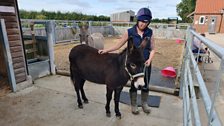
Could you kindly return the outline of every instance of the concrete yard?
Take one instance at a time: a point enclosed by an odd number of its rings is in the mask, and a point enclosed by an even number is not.
[[[179,97],[167,94],[150,91],[150,95],[161,96],[161,100],[159,108],[151,107],[152,112],[148,115],[144,113],[140,107],[140,115],[132,115],[130,106],[125,104],[120,103],[120,110],[122,114],[122,119],[116,119],[114,111],[114,105],[111,101],[111,109],[112,115],[110,118],[106,117],[104,106],[106,101],[106,90],[105,85],[100,85],[89,82],[85,82],[85,89],[87,97],[89,100],[89,104],[84,104],[84,109],[79,109],[77,105],[77,100],[74,88],[69,77],[57,75],[52,75],[34,81],[34,85],[14,93],[10,93],[3,97],[0,97],[0,126],[183,126],[183,101]],[[216,79],[220,63],[220,59],[211,52],[211,57],[214,63],[210,64],[206,64],[202,67],[203,64],[199,64],[203,76],[209,93],[212,97],[214,95]],[[223,108],[224,100],[224,76],[223,74],[218,94],[215,103],[215,109],[221,120],[222,124],[224,124],[224,106]],[[208,124],[206,115],[204,110],[203,99],[197,99],[200,111],[202,126],[206,126]],[[206,33],[206,37],[214,41],[224,48],[223,39],[224,34],[210,35]],[[122,90],[128,91],[130,87],[126,87]]]
[[[30,87],[15,93],[8,94],[7,96],[0,98],[0,126],[91,126],[135,126],[139,125],[144,126],[179,126],[183,125],[182,120],[182,100],[175,96],[164,94],[162,93],[150,92],[150,96],[151,95],[161,96],[161,102],[159,108],[151,108],[152,112],[148,115],[144,113],[139,106],[140,111],[140,115],[133,115],[131,112],[130,106],[125,104],[120,103],[120,110],[122,114],[122,119],[120,120],[115,117],[114,110],[114,106],[112,101],[111,104],[111,109],[112,115],[110,118],[106,117],[104,108],[106,99],[105,94],[105,85],[93,84],[87,81],[85,85],[86,94],[89,100],[89,104],[84,104],[84,109],[79,109],[77,105],[75,91],[69,77],[57,75],[46,77],[36,80],[34,85]],[[128,91],[129,87],[126,87],[122,90]]]

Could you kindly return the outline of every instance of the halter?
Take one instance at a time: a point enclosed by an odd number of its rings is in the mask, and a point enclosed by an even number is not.
[[[126,52],[125,63],[125,69],[129,76],[130,76],[130,80],[132,81],[133,79],[137,77],[144,76],[144,72],[139,73],[132,75],[127,68],[127,54]],[[144,68],[145,70],[145,67]]]

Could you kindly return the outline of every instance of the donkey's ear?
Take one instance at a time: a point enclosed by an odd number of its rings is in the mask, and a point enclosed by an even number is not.
[[[89,24],[86,24],[85,26],[85,30],[88,30],[89,26]]]
[[[143,49],[146,47],[147,43],[148,42],[150,38],[149,37],[145,37],[141,43],[139,47]]]
[[[134,44],[133,37],[131,35],[128,40],[128,52],[130,53],[136,48]]]

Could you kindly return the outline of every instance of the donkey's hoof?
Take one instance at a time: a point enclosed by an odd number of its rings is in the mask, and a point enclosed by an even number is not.
[[[88,100],[84,100],[84,102],[82,103],[88,104],[89,103]]]
[[[148,110],[144,110],[144,111],[146,114],[150,114],[151,112],[151,110],[149,108]]]
[[[121,114],[116,114],[116,118],[119,119],[121,119]]]
[[[79,105],[77,106],[81,109],[83,109],[83,105]]]
[[[106,115],[107,117],[111,117],[111,113],[109,112],[107,112]]]

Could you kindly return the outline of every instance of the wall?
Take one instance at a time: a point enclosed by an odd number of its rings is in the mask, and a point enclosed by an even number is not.
[[[16,2],[13,0],[1,0],[0,5],[0,6],[4,6],[12,8],[11,12],[4,12],[4,10],[1,10],[0,13],[0,18],[4,19],[5,21],[6,28],[9,44],[12,58],[14,71],[15,75],[16,83],[19,83],[25,81],[27,76],[25,61],[23,50],[21,35],[20,30],[19,21],[17,15],[18,15],[17,11],[16,7],[17,8]]]
[[[215,16],[217,17],[216,26],[215,31],[216,29],[216,33],[219,33],[219,29],[220,29],[220,32],[223,33],[224,33],[224,29],[222,28],[222,31],[220,28],[221,19],[221,15],[216,14],[208,15],[205,14],[201,15],[195,14],[194,19],[194,27],[195,27],[197,32],[200,33],[208,32],[209,25],[211,20],[210,21],[211,17],[211,16]],[[200,16],[207,16],[208,20],[204,23],[206,24],[200,24],[198,23],[199,21]],[[222,23],[221,27],[223,27],[223,25],[224,23]]]
[[[115,22],[129,22],[130,20],[131,15],[132,17],[136,16],[133,14],[136,14],[132,11],[124,11],[126,12],[115,13],[110,15],[110,21]]]

